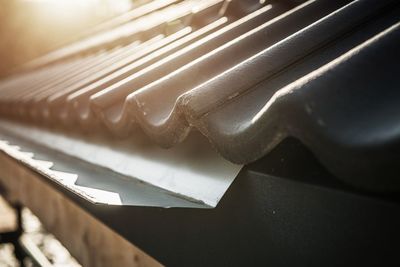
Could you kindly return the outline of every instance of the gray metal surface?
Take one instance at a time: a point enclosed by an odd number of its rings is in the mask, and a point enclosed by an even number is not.
[[[172,207],[214,208],[228,189],[242,167],[241,165],[233,164],[223,158],[216,153],[207,145],[206,140],[199,135],[193,136],[186,141],[184,146],[167,151],[152,144],[138,134],[135,141],[112,141],[94,136],[67,135],[0,120],[0,150],[36,171],[61,184],[73,192],[94,203],[113,205]],[[196,151],[196,157],[187,157],[192,151]]]

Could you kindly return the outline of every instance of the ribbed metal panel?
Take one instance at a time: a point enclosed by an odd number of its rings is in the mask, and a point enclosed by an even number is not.
[[[399,10],[398,1],[392,0],[348,0],[272,1],[234,1],[212,0],[202,1],[188,0],[184,1],[165,1],[165,7],[157,1],[132,17],[132,21],[107,27],[92,37],[52,53],[33,64],[31,68],[4,80],[0,86],[1,115],[50,126],[61,125],[67,128],[78,128],[84,131],[107,131],[118,137],[134,138],[133,129],[139,127],[155,142],[164,147],[170,147],[184,140],[192,128],[206,135],[215,148],[228,160],[238,163],[248,163],[262,157],[285,137],[294,136],[306,143],[327,167],[338,176],[350,180],[353,174],[362,174],[368,186],[374,187],[374,171],[387,166],[395,169],[396,155],[380,151],[387,144],[393,144],[392,150],[397,152],[398,124],[393,120],[389,128],[386,119],[374,120],[374,129],[356,123],[369,114],[374,119],[383,109],[398,112],[394,78],[400,74],[397,64],[400,58],[398,50],[400,40],[398,32]],[[357,106],[361,93],[359,88],[365,88],[367,94],[380,99],[379,108],[369,103]],[[387,90],[392,99],[379,97],[380,83]],[[388,177],[382,184],[382,189],[391,187],[392,178]],[[332,103],[338,103],[339,112]],[[354,110],[351,105],[356,105],[359,111]]]

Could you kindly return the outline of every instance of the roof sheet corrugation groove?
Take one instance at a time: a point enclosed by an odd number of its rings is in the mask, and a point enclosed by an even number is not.
[[[85,52],[94,47],[86,45],[89,43],[86,39],[92,39],[96,38],[100,42],[96,45],[100,47],[104,44],[102,38],[97,37],[97,34],[100,34],[105,31],[111,31],[113,32],[118,31],[118,27],[132,21],[163,8],[178,2],[180,0],[154,0],[146,3],[135,8],[130,11],[98,25],[79,36],[75,37],[76,41],[59,49],[55,50],[24,65],[22,69],[27,70],[43,66],[55,62],[55,61],[65,59],[65,57],[72,56],[77,53]]]
[[[365,77],[365,81],[359,84],[368,87],[369,78],[391,78],[385,76],[384,68],[399,69],[390,64],[397,56],[390,42],[398,44],[397,26],[386,30],[398,21],[398,5],[396,0],[364,0],[356,1],[344,0],[279,1],[263,4],[258,1],[193,1],[179,2],[129,22],[129,25],[143,25],[134,31],[128,31],[129,42],[122,38],[120,47],[76,55],[9,78],[0,84],[0,110],[3,115],[50,125],[62,124],[67,127],[79,126],[82,130],[105,129],[117,136],[129,136],[133,127],[139,127],[151,138],[163,147],[169,147],[185,139],[191,128],[196,128],[206,136],[222,155],[233,162],[246,163],[258,159],[273,148],[283,138],[289,135],[298,137],[310,147],[332,171],[345,176],[343,169],[336,166],[338,160],[333,160],[329,154],[318,146],[324,143],[327,147],[329,134],[324,132],[328,119],[314,115],[313,87],[323,87],[318,90],[337,92],[337,88],[330,89],[331,84],[346,87],[350,78],[343,75],[343,69],[350,68],[355,75],[369,75],[369,67],[382,63],[383,54],[378,58],[371,53],[387,49],[394,53],[374,76]],[[343,159],[348,156],[339,153],[355,154],[339,147],[336,151]],[[325,82],[331,73],[338,73],[335,81]],[[360,161],[373,159],[370,152],[366,156],[359,156]],[[364,63],[366,68],[357,68],[358,61]],[[103,37],[105,45],[109,46],[110,40]],[[318,140],[310,141],[310,136],[318,136]],[[360,54],[372,61],[360,59]],[[330,136],[333,144],[337,136]],[[300,102],[309,94],[309,100]],[[153,19],[149,27],[146,22]],[[330,100],[318,95],[321,99]]]

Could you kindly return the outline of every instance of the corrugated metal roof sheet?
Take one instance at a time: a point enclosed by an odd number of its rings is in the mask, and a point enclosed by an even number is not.
[[[139,127],[153,140],[164,147],[170,147],[184,140],[192,128],[202,132],[223,156],[236,163],[247,163],[262,157],[286,136],[294,136],[305,142],[327,167],[338,176],[357,183],[380,189],[399,189],[398,182],[394,188],[392,175],[381,176],[378,188],[375,181],[382,168],[396,169],[398,146],[398,123],[385,113],[397,114],[398,110],[395,78],[400,74],[398,66],[399,54],[399,3],[394,0],[333,1],[329,0],[291,1],[227,1],[217,0],[199,1],[189,0],[175,3],[138,18],[109,32],[103,32],[93,46],[78,45],[80,49],[68,48],[52,53],[41,67],[26,70],[3,81],[0,86],[1,115],[51,126],[78,127],[85,131],[108,131],[116,136],[134,138],[133,128]],[[113,47],[104,51],[97,48]]]

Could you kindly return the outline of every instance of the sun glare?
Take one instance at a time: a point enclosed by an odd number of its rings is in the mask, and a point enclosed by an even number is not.
[[[60,20],[67,19],[70,23],[74,23],[78,22],[72,20],[76,19],[80,20],[80,17],[87,18],[88,16],[97,17],[110,17],[117,14],[128,11],[132,6],[132,0],[23,0],[23,2],[32,4],[37,12],[40,12],[40,15],[54,18]]]

